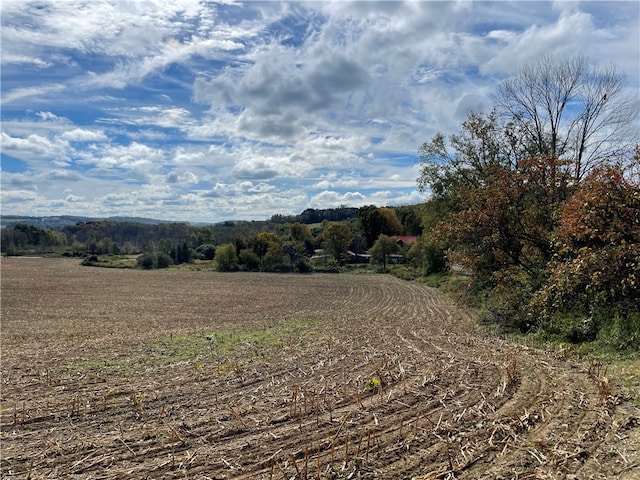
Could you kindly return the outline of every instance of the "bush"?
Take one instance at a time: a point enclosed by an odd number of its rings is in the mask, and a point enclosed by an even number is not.
[[[153,254],[149,253],[147,253],[140,255],[137,259],[137,264],[139,268],[146,269],[153,269],[154,267],[154,258]]]
[[[217,249],[215,258],[216,262],[216,267],[218,271],[232,271],[237,270],[238,266],[238,258],[237,260],[235,245],[230,243],[221,246]]]
[[[302,258],[297,259],[295,263],[295,270],[299,273],[309,273],[313,272],[313,268],[310,263],[308,259],[306,257],[302,257]]]
[[[154,267],[159,269],[162,268],[167,268],[173,264],[173,262],[170,256],[164,253],[157,253],[154,257]]]
[[[95,255],[91,255],[87,257],[80,263],[84,266],[93,266],[97,264],[99,260],[97,256]]]
[[[640,311],[623,313],[617,312],[608,318],[611,318],[603,324],[598,334],[598,341],[605,346],[620,350],[631,350],[640,351]]]
[[[390,269],[390,274],[394,276],[403,280],[412,281],[410,280],[415,280],[418,276],[417,272],[412,268],[405,265],[400,266],[395,266]]]
[[[262,263],[262,270],[269,272],[286,272],[290,271],[290,267],[287,262],[286,257],[282,248],[281,245],[275,243],[271,243],[268,248],[266,253],[263,258]]]
[[[640,350],[640,308],[631,301],[621,305],[601,305],[588,311],[557,311],[541,324],[540,333],[575,344],[590,343],[592,342],[608,349],[621,350]]]
[[[170,256],[165,253],[159,253],[146,253],[139,256],[136,261],[138,268],[147,269],[154,269],[167,268],[173,265],[173,261]]]
[[[556,312],[553,316],[542,325],[542,330],[547,334],[557,338],[558,337],[571,343],[576,344],[590,342],[596,340],[598,329],[594,317],[574,312]]]
[[[203,245],[199,245],[195,250],[197,257],[202,260],[212,260],[215,256],[215,252],[216,250],[214,245],[208,244]]]
[[[258,271],[260,267],[260,261],[258,257],[252,249],[244,249],[240,251],[239,260],[240,264],[243,265],[244,270],[249,271]]]
[[[337,259],[331,258],[323,265],[318,265],[314,267],[314,271],[318,272],[327,273],[342,273],[342,268]]]

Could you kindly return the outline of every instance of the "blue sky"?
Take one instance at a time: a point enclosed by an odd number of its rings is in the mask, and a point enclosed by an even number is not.
[[[30,215],[137,216],[212,223],[228,219],[265,219],[276,213],[295,214],[307,209],[345,206],[417,204],[426,198],[416,187],[419,146],[437,132],[454,133],[470,109],[490,109],[496,85],[523,65],[547,53],[560,57],[582,54],[598,65],[614,65],[626,75],[629,93],[640,90],[640,2],[465,2],[343,2],[223,2],[190,0],[146,1],[102,0],[3,0],[1,6],[2,73],[1,78],[2,214]]]

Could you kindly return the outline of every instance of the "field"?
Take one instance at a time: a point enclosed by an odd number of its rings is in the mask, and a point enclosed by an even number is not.
[[[2,258],[1,377],[1,478],[156,479],[166,478],[213,479],[436,479],[530,479],[637,478],[640,474],[640,411],[600,364],[578,360],[564,351],[545,352],[506,341],[476,328],[470,315],[434,289],[381,274],[282,275],[178,271],[143,271],[80,267],[74,259]]]

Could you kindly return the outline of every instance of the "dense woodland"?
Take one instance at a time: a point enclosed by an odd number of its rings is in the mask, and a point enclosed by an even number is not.
[[[351,263],[372,262],[385,271],[390,264],[401,263],[418,278],[454,269],[468,275],[463,297],[479,309],[483,321],[509,331],[531,332],[576,343],[593,341],[614,349],[640,350],[640,152],[638,126],[638,98],[624,95],[624,79],[615,68],[596,69],[581,57],[560,61],[547,56],[499,85],[494,98],[494,108],[489,112],[470,112],[457,133],[448,137],[439,133],[420,147],[422,171],[418,183],[429,199],[422,205],[378,208],[374,206],[305,211],[296,216],[276,215],[266,222],[227,222],[203,227],[180,223],[154,224],[106,221],[84,222],[52,229],[19,224],[2,230],[2,252],[7,255],[55,252],[66,255],[137,255],[140,268],[160,268],[182,263],[213,260],[218,270],[275,271],[340,271]],[[417,241],[407,244],[396,241],[398,235],[417,236]]]

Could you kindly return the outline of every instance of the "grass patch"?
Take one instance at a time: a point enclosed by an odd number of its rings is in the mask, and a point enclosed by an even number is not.
[[[464,275],[456,274],[449,272],[438,272],[416,279],[420,282],[430,287],[437,288],[450,293],[458,293],[462,289],[466,288],[469,282],[469,277]]]
[[[495,331],[490,325],[485,327],[489,331],[515,342],[542,350],[560,352],[568,358],[574,357],[587,362],[596,362],[602,365],[602,375],[606,376],[616,385],[622,393],[630,398],[636,407],[640,408],[640,352],[633,350],[617,350],[598,341],[578,344],[568,343],[564,337],[543,332],[538,332],[530,334],[518,333],[506,333],[502,331]]]
[[[254,328],[246,328],[232,326],[201,334],[185,335],[173,335],[150,342],[145,346],[149,353],[137,354],[121,358],[88,360],[79,366],[86,370],[106,371],[111,373],[118,372],[126,375],[147,367],[167,365],[183,362],[192,362],[196,370],[200,370],[208,362],[219,362],[226,359],[240,358],[244,361],[260,357],[266,357],[270,350],[290,345],[295,345],[312,334],[314,322],[310,320],[292,320],[284,322],[259,325]]]
[[[609,374],[615,382],[619,384],[625,393],[630,396],[635,406],[640,408],[640,358],[633,359],[620,360],[607,364],[609,368]]]
[[[419,276],[419,275],[416,269],[406,265],[390,265],[389,268],[389,273],[394,276],[403,280],[411,281],[412,280],[416,280]]]
[[[197,259],[189,263],[185,263],[169,267],[169,268],[178,270],[183,271],[216,271],[216,264],[214,260],[203,260]]]
[[[89,266],[93,266],[105,268],[136,268],[137,255],[110,255],[94,255],[86,258],[82,261],[82,265]]]
[[[233,327],[226,329],[220,329],[210,333],[205,337],[205,341],[209,350],[217,353],[235,353],[240,349],[245,350],[252,347],[258,348],[279,347],[291,343],[296,343],[310,334],[313,322],[309,320],[293,320],[280,323],[270,324],[264,324],[253,330],[249,330]]]

